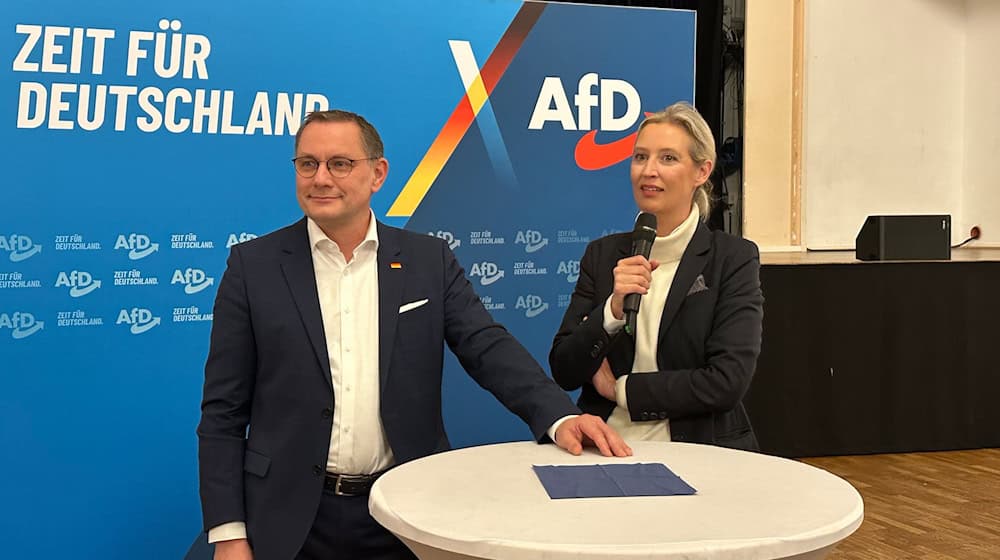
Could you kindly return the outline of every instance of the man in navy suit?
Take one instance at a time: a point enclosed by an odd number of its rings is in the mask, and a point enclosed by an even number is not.
[[[527,352],[484,308],[447,245],[437,238],[393,228],[376,221],[369,200],[387,178],[388,166],[378,132],[361,116],[340,110],[311,113],[297,132],[295,147],[296,192],[306,218],[275,232],[233,247],[218,291],[205,380],[199,436],[200,487],[205,527],[216,546],[215,559],[413,558],[409,550],[368,515],[368,491],[377,476],[394,465],[449,449],[441,414],[441,376],[445,342],[469,374],[528,424],[538,441],[549,440],[577,455],[585,444],[593,444],[605,455],[628,456],[632,450],[599,418],[581,413]]]

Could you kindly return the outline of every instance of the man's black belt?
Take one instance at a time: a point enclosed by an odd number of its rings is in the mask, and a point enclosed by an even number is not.
[[[339,474],[327,472],[325,477],[324,488],[328,491],[341,496],[356,496],[369,494],[372,486],[377,478],[381,476],[382,472],[372,474],[356,475]]]

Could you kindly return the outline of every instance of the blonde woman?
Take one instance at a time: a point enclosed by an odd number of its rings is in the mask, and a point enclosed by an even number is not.
[[[696,442],[747,450],[759,449],[742,401],[751,381],[761,345],[763,299],[759,279],[759,253],[753,242],[705,227],[712,202],[710,176],[716,158],[712,133],[700,114],[687,103],[678,103],[648,117],[640,125],[631,162],[632,193],[639,210],[657,216],[657,235],[649,257],[631,256],[631,233],[613,234],[591,242],[581,260],[579,279],[548,358],[555,380],[566,390],[582,389],[578,404],[583,411],[605,418],[628,442],[646,440]],[[625,333],[623,304],[626,294],[642,293],[634,336]]]

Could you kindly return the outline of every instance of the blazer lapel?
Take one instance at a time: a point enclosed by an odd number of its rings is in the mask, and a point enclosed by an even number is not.
[[[384,392],[387,382],[394,341],[406,270],[405,265],[401,257],[398,235],[396,230],[378,222],[377,227],[379,242],[377,256],[379,300],[379,365],[380,395]]]
[[[330,376],[330,366],[315,276],[305,217],[293,227],[293,228],[282,244],[282,256],[281,267],[293,299],[319,363],[323,377],[332,390],[332,382]]]
[[[666,332],[675,317],[685,298],[689,289],[699,274],[703,271],[708,259],[708,254],[711,244],[711,234],[707,227],[704,223],[699,222],[696,231],[682,257],[669,290],[659,328],[658,347],[659,347]]]
[[[617,263],[617,261],[631,256],[633,242],[630,235],[622,235],[617,243],[616,252],[616,260],[613,264],[614,267]]]

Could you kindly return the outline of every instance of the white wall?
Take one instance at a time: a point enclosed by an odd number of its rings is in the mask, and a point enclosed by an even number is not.
[[[812,0],[806,4],[805,37],[805,83],[803,133],[804,240],[808,248],[853,248],[858,229],[868,214],[945,213],[953,215],[953,239],[963,239],[968,230],[962,202],[971,207],[992,201],[991,216],[996,214],[997,193],[985,194],[985,187],[963,196],[966,144],[983,136],[992,139],[991,158],[982,147],[982,159],[1000,162],[997,146],[997,104],[993,101],[992,122],[984,122],[977,111],[965,111],[995,94],[990,91],[968,92],[966,73],[966,2],[959,0]],[[976,23],[973,42],[996,51],[1000,40],[985,29],[994,26]],[[993,13],[993,23],[999,22],[996,0],[975,0],[969,11]],[[999,176],[996,171],[977,171],[975,183],[984,185]],[[974,56],[973,66],[988,71],[986,48]],[[967,138],[966,119],[976,123],[976,134]],[[995,68],[990,83],[1000,85]]]
[[[1000,46],[1000,0],[967,0],[967,34],[965,48],[966,70],[964,116],[966,126],[965,135],[964,188],[962,196],[962,221],[953,225],[953,229],[965,237],[972,225],[980,225],[983,238],[976,244],[1000,246],[1000,66],[996,59]]]
[[[798,210],[792,208],[791,184],[792,180],[792,128],[794,16],[793,3],[786,0],[756,0],[746,5],[745,120],[743,185],[744,191],[744,235],[758,243],[762,249],[785,248],[799,244],[798,239],[792,239],[793,217]]]

